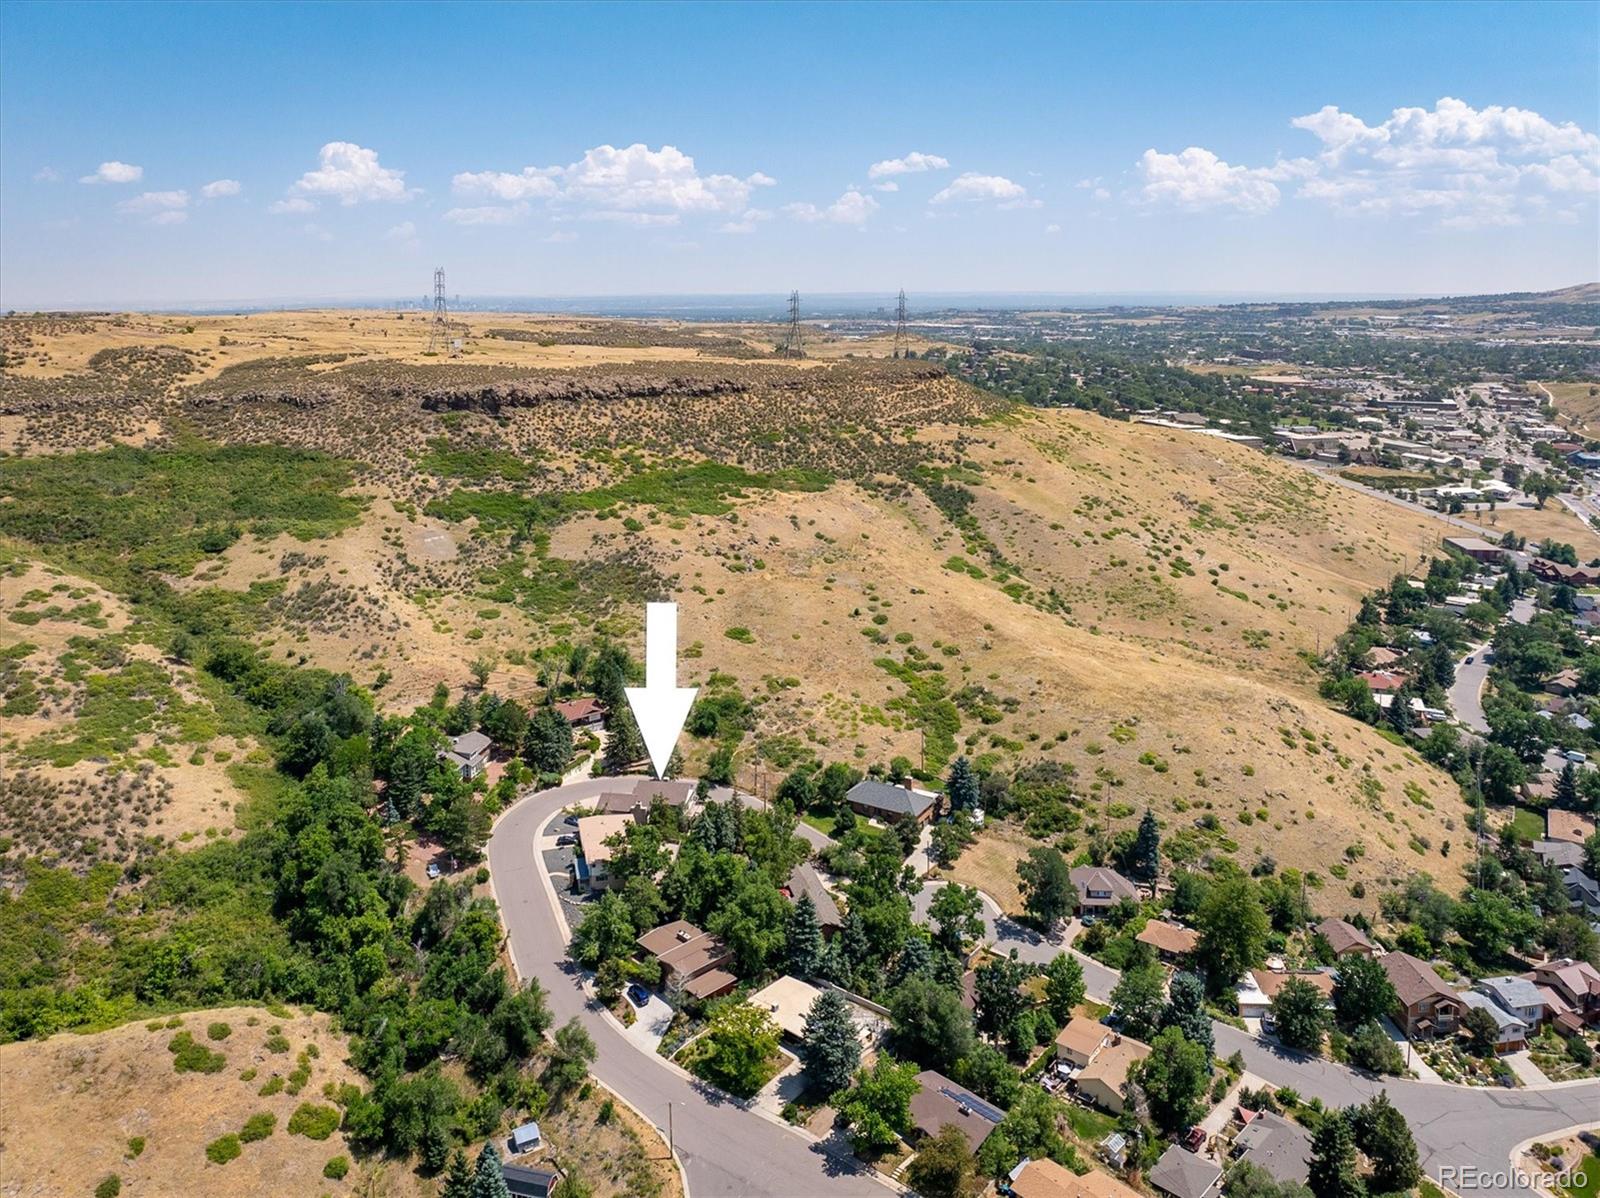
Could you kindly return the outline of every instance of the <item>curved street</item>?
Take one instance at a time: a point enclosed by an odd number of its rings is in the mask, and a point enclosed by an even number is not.
[[[566,881],[544,877],[538,841],[546,825],[563,807],[597,796],[613,783],[593,778],[524,796],[499,818],[487,846],[490,868],[513,963],[520,977],[537,979],[544,987],[557,1024],[578,1016],[598,1045],[594,1075],[666,1134],[669,1103],[675,1143],[693,1195],[768,1196],[879,1195],[885,1182],[865,1168],[799,1132],[726,1100],[638,1046],[584,993],[581,973],[566,960],[566,931],[556,912],[555,886]],[[1509,1176],[1510,1154],[1521,1142],[1600,1121],[1600,1079],[1519,1090],[1492,1090],[1368,1076],[1326,1060],[1305,1058],[1219,1022],[1214,1027],[1218,1055],[1240,1051],[1251,1074],[1334,1107],[1358,1103],[1385,1088],[1411,1124],[1424,1168],[1437,1179],[1444,1166],[1477,1168],[1483,1179],[1473,1193],[1510,1196],[1531,1193]],[[1019,958],[1043,965],[1062,950],[1062,940],[1046,938],[1008,918],[984,895],[986,938],[1002,952],[1016,950]],[[1105,1002],[1117,980],[1117,972],[1077,953],[1090,997]],[[914,909],[924,921],[938,882],[915,895]]]

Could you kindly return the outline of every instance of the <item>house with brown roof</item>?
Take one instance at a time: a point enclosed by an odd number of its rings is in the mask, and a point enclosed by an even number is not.
[[[607,713],[604,705],[595,697],[583,697],[556,703],[554,706],[557,713],[567,720],[571,727],[578,729],[599,727],[603,724]]]
[[[1573,587],[1582,587],[1589,586],[1600,580],[1600,568],[1585,566],[1570,566],[1541,557],[1535,559],[1531,565],[1531,572],[1542,581],[1559,584],[1563,583]]]
[[[1160,959],[1169,963],[1177,963],[1193,953],[1199,942],[1199,933],[1191,929],[1159,919],[1150,919],[1135,938],[1139,942],[1147,945],[1154,949]]]
[[[1430,964],[1404,952],[1390,952],[1379,959],[1398,995],[1399,1005],[1395,1013],[1396,1021],[1411,1039],[1426,1038],[1454,1031],[1464,1011],[1460,997],[1441,980]]]
[[[810,896],[815,910],[818,923],[825,937],[830,937],[842,927],[842,917],[835,898],[823,883],[816,869],[807,862],[802,862],[794,868],[781,890],[791,902],[798,902],[802,895]]]
[[[1131,1067],[1149,1056],[1151,1049],[1147,1045],[1127,1037],[1114,1036],[1112,1042],[1101,1049],[1087,1066],[1078,1073],[1074,1083],[1078,1094],[1103,1109],[1119,1115],[1124,1109],[1124,1090]]]
[[[1333,972],[1324,970],[1305,970],[1299,971],[1258,969],[1250,971],[1237,987],[1236,996],[1239,1017],[1243,1019],[1262,1018],[1270,1011],[1272,1002],[1290,979],[1308,982],[1323,994],[1325,1003],[1331,1006],[1334,981]]]
[[[935,1136],[946,1125],[955,1126],[967,1141],[970,1148],[975,1154],[1004,1116],[1002,1111],[935,1071],[925,1070],[915,1076],[919,1089],[910,1100],[911,1120],[918,1138]]]
[[[1597,831],[1596,822],[1593,817],[1570,811],[1557,808],[1550,808],[1546,810],[1545,823],[1545,839],[1582,844]]]
[[[1355,673],[1355,677],[1365,682],[1371,692],[1375,694],[1394,693],[1400,691],[1409,681],[1408,676],[1402,672],[1386,670],[1373,670]]]
[[[1369,668],[1375,670],[1381,670],[1401,662],[1404,658],[1404,654],[1394,649],[1383,646],[1377,646],[1368,650],[1365,659]]]
[[[1600,972],[1587,962],[1564,958],[1542,963],[1534,967],[1534,980],[1537,985],[1546,986],[1556,992],[1569,1006],[1573,1016],[1587,1025],[1600,1024]]]
[[[1543,682],[1543,690],[1550,695],[1567,696],[1573,694],[1578,687],[1581,680],[1581,674],[1576,669],[1568,667],[1559,671]]]
[[[1115,1033],[1102,1022],[1082,1016],[1073,1016],[1055,1037],[1055,1049],[1057,1060],[1081,1070],[1090,1064],[1101,1050],[1114,1038]]]
[[[1104,1172],[1092,1169],[1080,1176],[1047,1158],[1024,1161],[1010,1176],[1010,1189],[1015,1198],[1139,1198],[1138,1192]]]
[[[732,988],[738,979],[725,968],[732,956],[721,939],[704,932],[688,921],[678,920],[657,927],[641,935],[635,942],[643,951],[657,960],[662,970],[662,983],[668,990],[681,990],[695,998],[713,997]],[[707,980],[694,985],[704,976]]]
[[[1373,957],[1378,953],[1376,944],[1360,929],[1344,920],[1330,917],[1318,924],[1315,930],[1327,942],[1336,959],[1351,956]]]
[[[608,843],[613,837],[626,834],[626,830],[636,822],[629,814],[599,814],[580,819],[577,824],[580,856],[573,862],[578,880],[586,883],[591,891],[607,890],[611,884],[610,865],[614,847]]]
[[[1111,868],[1093,866],[1082,866],[1070,871],[1070,879],[1078,895],[1077,914],[1095,916],[1102,914],[1124,899],[1133,899],[1138,896],[1134,884]]]

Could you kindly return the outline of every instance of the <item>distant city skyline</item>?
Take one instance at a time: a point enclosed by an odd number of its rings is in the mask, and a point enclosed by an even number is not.
[[[0,305],[169,307],[421,297],[435,264],[448,268],[452,293],[485,298],[893,293],[1283,297],[1464,294],[1560,288],[1600,278],[1599,6],[1584,4],[486,6],[61,4],[9,3],[0,46]]]

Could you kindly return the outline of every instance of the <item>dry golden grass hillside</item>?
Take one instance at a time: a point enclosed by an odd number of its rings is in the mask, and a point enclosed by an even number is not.
[[[30,454],[88,449],[120,438],[156,448],[192,441],[316,449],[349,460],[361,517],[330,537],[244,536],[169,580],[179,590],[253,594],[257,641],[275,655],[351,672],[391,708],[421,702],[438,682],[464,686],[474,657],[492,662],[491,687],[521,697],[537,696],[535,650],[602,629],[640,651],[642,601],[670,595],[680,602],[685,674],[737,688],[755,702],[756,726],[740,750],[741,781],[767,786],[804,755],[865,765],[949,748],[1013,769],[1048,758],[1073,768],[1086,822],[1121,830],[1152,805],[1170,833],[1187,828],[1206,851],[1316,870],[1334,908],[1371,904],[1377,883],[1421,868],[1456,886],[1461,810],[1453,782],[1375,732],[1326,709],[1304,658],[1343,630],[1362,593],[1434,551],[1446,527],[1252,450],[1198,436],[1072,412],[1017,409],[920,363],[845,359],[846,343],[824,341],[803,369],[764,356],[759,330],[494,317],[491,326],[536,337],[478,337],[483,353],[444,363],[419,358],[419,327],[376,312],[195,319],[193,334],[163,318],[101,318],[7,332],[9,363],[26,340],[18,397],[1,418],[10,444]],[[194,375],[106,376],[145,359],[143,349],[206,336]],[[30,591],[42,558],[61,568],[58,548],[13,542]],[[980,851],[1011,860],[1024,846],[997,833]],[[197,766],[176,753],[160,772],[174,778]],[[594,355],[580,364],[549,357],[567,349]],[[0,644],[24,631],[0,622]]]

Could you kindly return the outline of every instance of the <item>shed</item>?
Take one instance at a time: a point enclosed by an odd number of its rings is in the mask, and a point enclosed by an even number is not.
[[[518,1155],[536,1150],[543,1145],[541,1130],[537,1122],[529,1122],[513,1129],[509,1140],[514,1155]]]

